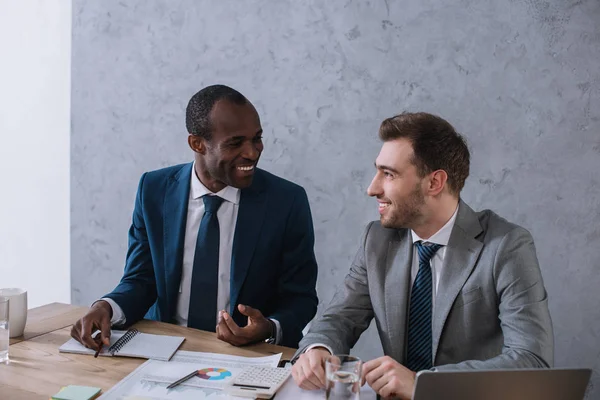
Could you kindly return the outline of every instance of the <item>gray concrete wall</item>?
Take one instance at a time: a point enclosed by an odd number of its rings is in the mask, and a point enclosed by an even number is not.
[[[318,287],[322,309],[344,277],[366,222],[377,217],[376,204],[364,194],[374,171],[372,164],[380,146],[375,135],[382,119],[404,110],[424,110],[442,115],[467,136],[473,154],[472,172],[462,197],[476,209],[489,208],[529,229],[535,237],[556,329],[556,366],[582,366],[600,368],[600,308],[598,302],[600,245],[600,179],[597,171],[600,166],[600,4],[597,0],[377,1],[73,1],[72,178],[72,294],[74,303],[87,304],[114,287],[122,272],[132,208],[138,177],[145,171],[192,159],[186,144],[184,109],[190,96],[206,84],[224,83],[239,89],[257,106],[265,129],[265,150],[260,166],[306,187],[313,210],[320,267]],[[358,343],[356,353],[372,358],[382,351],[372,331]],[[592,390],[591,398],[600,398],[600,389]],[[600,383],[597,373],[592,384]]]

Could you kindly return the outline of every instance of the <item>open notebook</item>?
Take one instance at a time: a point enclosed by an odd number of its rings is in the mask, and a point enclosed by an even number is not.
[[[167,361],[172,357],[185,338],[173,336],[148,334],[140,332],[135,329],[131,329],[127,331],[111,330],[110,347],[104,346],[99,354],[101,356],[120,356],[151,359]],[[58,352],[85,354],[95,355],[95,351],[84,346],[74,339],[71,339],[60,347]]]

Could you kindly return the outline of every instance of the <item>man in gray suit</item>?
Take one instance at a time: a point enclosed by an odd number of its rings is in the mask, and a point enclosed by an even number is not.
[[[325,387],[324,359],[331,354],[347,354],[374,317],[386,356],[366,362],[363,367],[363,379],[381,396],[411,399],[416,372],[427,369],[440,370],[459,370],[513,368],[547,368],[553,366],[553,334],[545,290],[532,237],[529,232],[488,210],[475,212],[459,198],[469,171],[469,151],[464,140],[447,121],[428,113],[405,113],[382,121],[379,134],[383,144],[375,164],[377,172],[367,192],[379,202],[380,220],[367,225],[360,247],[341,288],[301,342],[292,371],[295,382],[305,390]]]

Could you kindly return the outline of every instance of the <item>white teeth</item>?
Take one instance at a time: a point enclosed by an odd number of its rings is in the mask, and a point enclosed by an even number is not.
[[[380,208],[385,208],[389,207],[389,204],[385,204],[381,203],[379,205]]]
[[[252,166],[242,167],[240,166],[236,168],[242,171],[250,171],[254,168],[253,164]]]

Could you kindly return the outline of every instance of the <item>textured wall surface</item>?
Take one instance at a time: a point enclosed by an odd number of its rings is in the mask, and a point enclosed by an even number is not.
[[[472,172],[462,197],[476,209],[489,208],[529,229],[534,236],[549,295],[556,336],[556,365],[600,367],[600,309],[598,305],[600,245],[600,67],[600,3],[596,0],[391,1],[91,1],[75,0],[73,14],[72,173],[72,293],[74,303],[87,304],[114,287],[122,273],[128,229],[138,178],[145,171],[192,159],[186,144],[184,109],[190,96],[203,86],[219,82],[238,88],[257,106],[266,133],[262,167],[305,186],[311,202],[317,238],[316,250],[320,268],[318,286],[322,310],[345,275],[365,223],[377,217],[376,203],[364,194],[374,171],[372,165],[380,146],[375,134],[382,119],[404,110],[421,110],[441,114],[465,134],[472,150]],[[372,331],[357,344],[356,353],[372,358],[382,351]],[[600,397],[600,388],[592,389],[591,399]],[[600,384],[597,373],[591,383]]]

